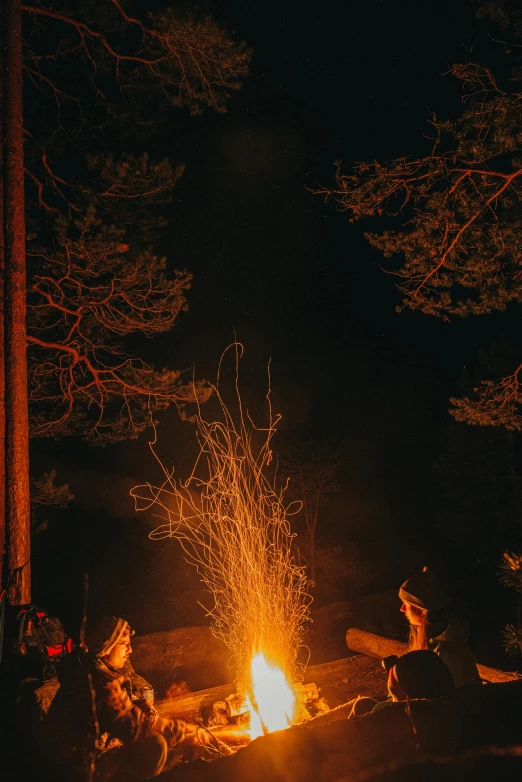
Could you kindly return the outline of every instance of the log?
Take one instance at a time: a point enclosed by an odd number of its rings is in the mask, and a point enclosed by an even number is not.
[[[225,699],[226,712],[229,717],[235,717],[245,713],[248,709],[247,701],[242,694],[235,692]],[[319,696],[319,692],[316,684],[313,682],[306,684],[297,684],[294,688],[298,701],[303,704],[318,700]]]
[[[304,684],[300,684],[295,687],[295,691],[298,698],[303,703],[309,703],[315,701],[319,699],[319,690],[315,682],[311,682]]]
[[[192,721],[199,715],[203,709],[210,708],[218,701],[226,701],[227,697],[235,692],[235,685],[232,683],[203,690],[184,696],[158,702],[155,704],[158,711],[162,717],[175,718],[182,718]]]
[[[406,653],[407,649],[407,644],[403,642],[388,638],[356,628],[349,628],[346,633],[346,644],[350,650],[361,653],[367,656],[380,659],[392,655],[400,656]],[[477,666],[480,677],[487,682],[498,683],[516,681],[522,679],[522,675],[516,672],[506,672],[479,664]]]
[[[349,628],[346,633],[346,642],[347,646],[350,650],[358,652],[370,657],[382,659],[388,656],[393,655],[401,656],[407,652],[407,644],[403,642],[385,637],[380,635],[355,628]]]
[[[386,695],[386,677],[380,670],[379,664],[365,657],[355,656],[308,667],[304,677],[304,690],[310,692],[311,682],[315,684],[327,701],[330,707],[334,707],[361,693],[378,698]],[[213,708],[217,701],[224,701],[235,692],[235,687],[233,683],[185,695],[172,699],[157,702],[156,707],[162,717],[183,718],[190,721],[201,715],[202,710]]]
[[[235,691],[233,694],[227,697],[225,701],[226,707],[226,712],[228,717],[234,717],[243,714],[248,708],[246,700],[242,694]]]
[[[152,684],[160,699],[174,682],[186,682],[190,690],[203,690],[213,685],[223,685],[234,678],[234,671],[228,667],[230,654],[223,642],[213,636],[210,628],[205,626],[192,626],[140,636],[136,636],[133,640],[132,664],[135,669]]]
[[[229,745],[249,744],[251,740],[250,732],[243,725],[224,725],[222,726],[212,726],[209,730],[213,737]]]

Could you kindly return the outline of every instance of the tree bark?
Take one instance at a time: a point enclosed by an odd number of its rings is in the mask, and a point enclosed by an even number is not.
[[[30,506],[29,483],[29,436],[26,333],[26,293],[23,128],[22,58],[22,21],[21,0],[4,0],[5,47],[4,66],[4,153],[5,157],[4,176],[5,297],[4,321],[5,327],[6,493],[6,505],[8,552],[8,594],[11,605],[20,605],[30,602]]]
[[[3,143],[4,136],[3,125],[4,106],[0,104],[0,173],[0,220],[0,592],[3,585],[6,522],[5,509],[5,361],[4,338],[4,222],[3,176],[4,166]],[[0,46],[0,88],[3,82],[3,46]]]

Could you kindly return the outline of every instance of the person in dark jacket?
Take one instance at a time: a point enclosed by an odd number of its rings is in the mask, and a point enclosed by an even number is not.
[[[407,653],[397,658],[396,662],[389,668],[388,679],[388,692],[393,702],[420,699],[438,700],[451,698],[455,688],[454,679],[448,667],[443,661],[439,655],[429,650],[415,650]]]
[[[131,651],[131,629],[125,620],[115,617],[105,617],[99,621],[87,625],[86,636],[87,655],[82,650],[66,671],[56,698],[54,724],[60,726],[53,743],[69,749],[69,763],[78,765],[79,758],[90,763],[94,757],[97,782],[139,782],[159,774],[166,766],[169,753],[182,745],[208,744],[207,731],[184,721],[161,717],[150,703],[141,699],[140,686],[148,684],[135,674],[129,662]],[[94,748],[89,745],[88,734],[94,735]],[[67,753],[62,756],[67,766]]]
[[[398,657],[394,655],[383,659],[383,666],[388,672],[388,700],[378,701],[373,697],[359,696],[340,706],[316,717],[308,724],[322,725],[341,720],[357,718],[379,711],[398,702],[419,700],[440,701],[451,701],[455,688],[453,677],[448,667],[437,654],[428,650],[415,650]]]
[[[408,650],[432,650],[446,663],[452,674],[456,688],[481,681],[475,657],[468,644],[469,628],[468,623],[451,614],[450,610],[450,600],[432,573],[426,568],[403,583],[399,591],[399,597],[402,602],[401,609],[410,625]]]

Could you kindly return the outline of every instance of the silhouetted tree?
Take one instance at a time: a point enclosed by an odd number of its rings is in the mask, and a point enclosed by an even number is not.
[[[167,274],[165,259],[156,257],[149,246],[162,222],[148,207],[166,202],[182,169],[173,170],[167,161],[152,164],[146,155],[112,157],[124,137],[146,136],[166,106],[185,107],[194,115],[207,105],[221,112],[231,92],[241,86],[250,54],[210,18],[197,19],[169,8],[137,18],[118,0],[105,3],[89,0],[75,8],[59,0],[34,6],[3,0],[2,23],[7,31],[2,98],[3,141],[6,152],[3,170],[5,275],[7,508],[9,548],[9,591],[12,604],[30,600],[29,537],[28,386],[30,390],[33,433],[44,435],[83,434],[91,439],[131,437],[142,430],[154,409],[204,398],[209,393],[201,384],[181,383],[179,371],[154,369],[147,361],[130,358],[123,339],[132,333],[153,334],[170,329],[186,305],[184,294],[191,281],[186,271]],[[31,230],[29,277],[26,285],[25,218]],[[26,333],[26,286],[29,294],[29,327]],[[27,374],[27,342],[31,348],[29,380]],[[23,112],[22,85],[30,98]],[[23,177],[34,192],[26,199]],[[25,34],[22,60],[22,13]]]
[[[70,502],[75,498],[71,492],[68,484],[57,485],[56,480],[57,474],[55,470],[52,471],[43,473],[40,477],[31,480],[31,534],[35,534],[47,529],[47,520],[40,520],[38,513],[42,508],[54,507],[61,508],[67,508]]]
[[[518,594],[517,619],[516,624],[507,624],[504,629],[504,645],[507,652],[512,655],[522,654],[522,555],[507,551],[504,553],[500,569],[500,581],[503,585],[515,590]]]
[[[401,259],[392,269],[404,307],[445,319],[488,314],[522,302],[522,106],[520,44],[497,41],[498,50],[512,63],[511,78],[500,78],[486,65],[471,61],[451,66],[450,73],[461,82],[463,92],[462,111],[455,119],[442,119],[432,114],[429,144],[424,157],[405,156],[383,163],[373,161],[358,164],[348,173],[337,167],[336,186],[319,191],[335,199],[353,222],[366,217],[386,217],[387,224],[396,223],[398,228],[365,234],[368,240],[388,258],[397,256]],[[520,495],[514,461],[513,439],[522,429],[522,364],[519,357],[505,374],[496,374],[491,365],[488,379],[477,380],[462,395],[451,399],[451,413],[456,420],[481,427],[501,427],[493,432],[455,436],[438,463],[439,477],[444,472],[451,509],[449,520],[455,522],[455,535],[468,538],[468,547],[483,547],[487,538],[501,540],[511,519],[520,520]],[[497,22],[512,40],[522,35],[522,4],[517,0],[477,0],[479,17]],[[521,557],[505,552],[502,580],[521,591]],[[505,631],[508,649],[520,648],[522,624],[511,626]],[[471,445],[474,440],[473,467],[465,457]],[[479,522],[473,514],[482,500]],[[453,471],[453,485],[446,479]]]
[[[504,31],[509,31],[513,33],[516,38],[522,37],[522,5],[519,0],[476,0],[478,6],[477,13],[477,17],[481,19],[489,19],[499,26]]]
[[[287,449],[282,457],[280,467],[280,476],[283,481],[288,481],[285,497],[294,502],[298,503],[297,514],[304,521],[305,537],[305,554],[310,570],[311,581],[315,583],[316,579],[317,557],[316,544],[320,508],[326,503],[328,495],[339,490],[337,480],[340,469],[339,456],[328,446],[316,447],[313,443],[309,442]]]
[[[454,121],[431,117],[432,137],[424,157],[401,157],[386,163],[370,162],[357,164],[350,174],[338,167],[335,187],[319,191],[336,199],[338,206],[349,214],[352,221],[368,217],[387,216],[398,223],[398,229],[366,234],[367,239],[388,258],[398,256],[402,259],[392,270],[402,297],[402,306],[444,319],[504,311],[509,303],[522,303],[522,220],[520,186],[522,179],[522,95],[515,80],[500,86],[490,68],[473,62],[452,65],[450,72],[463,86],[463,110]],[[451,399],[451,414],[459,421],[482,425],[501,425],[511,430],[522,430],[522,363],[503,378],[482,380],[470,395]]]
[[[484,563],[493,574],[497,568],[498,558],[507,545],[512,547],[516,538],[520,538],[520,528],[522,504],[522,479],[517,457],[517,434],[502,427],[462,426],[454,422],[448,426],[442,439],[440,452],[434,463],[434,475],[436,486],[436,533],[446,541],[450,541],[461,557],[469,561]],[[464,369],[459,382],[459,392],[464,395],[470,392],[484,374],[501,375],[513,362],[516,350],[503,339],[480,351],[474,365]]]

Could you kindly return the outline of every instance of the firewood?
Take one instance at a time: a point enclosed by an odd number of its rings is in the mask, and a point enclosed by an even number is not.
[[[319,691],[317,685],[312,682],[311,683],[301,684],[296,685],[294,689],[298,698],[304,703],[307,703],[318,700],[319,696]]]
[[[228,725],[229,723],[226,706],[226,703],[223,699],[222,701],[218,701],[213,705],[210,717],[208,721],[208,726],[217,726]]]
[[[222,686],[199,691],[185,696],[156,702],[156,707],[162,716],[174,718],[182,718],[192,721],[201,715],[202,710],[211,709],[217,701],[224,701],[229,696],[235,693],[235,685],[231,683]],[[359,676],[358,669],[364,670],[368,667],[363,658],[352,657],[312,666],[305,671],[305,685],[311,681],[316,683],[317,689],[329,686],[332,682],[353,680],[357,686]],[[359,693],[356,689],[349,697],[353,697]],[[368,685],[364,685],[365,690]]]
[[[234,693],[227,697],[225,701],[227,717],[235,717],[244,713],[248,710],[248,706],[244,697],[238,693]],[[319,696],[319,692],[316,683],[310,683],[304,684],[298,683],[294,688],[299,702],[303,704],[318,700]]]
[[[330,708],[325,698],[322,697],[313,701],[311,704],[315,710],[319,714],[330,712]]]
[[[241,725],[224,725],[210,728],[211,734],[220,741],[230,745],[248,744],[251,741],[250,732]]]
[[[234,717],[242,714],[248,710],[248,706],[245,697],[236,692],[231,695],[227,697],[225,701],[227,716],[230,717]]]

